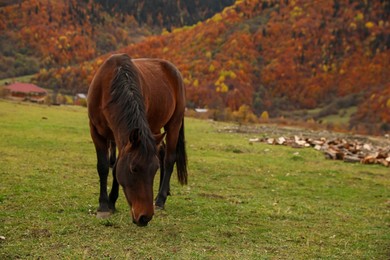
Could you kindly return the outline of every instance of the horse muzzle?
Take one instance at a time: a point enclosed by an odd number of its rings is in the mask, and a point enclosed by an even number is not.
[[[133,216],[133,223],[140,227],[148,226],[146,225],[152,220],[153,216],[150,216],[142,215],[137,219],[136,220]]]
[[[133,223],[140,227],[148,226],[146,225],[151,221],[153,217],[153,213],[149,214],[136,214],[136,213],[133,207],[131,211],[132,220],[133,218]]]

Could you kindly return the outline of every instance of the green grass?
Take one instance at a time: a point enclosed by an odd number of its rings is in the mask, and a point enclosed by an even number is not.
[[[9,83],[18,82],[22,82],[27,83],[31,82],[31,78],[35,76],[35,74],[31,74],[33,75],[28,75],[12,78],[0,79],[0,86],[2,86],[6,84],[7,82]]]
[[[295,149],[258,143],[250,145],[248,140],[252,135],[217,132],[226,125],[186,118],[186,132],[189,163],[189,185],[182,187],[177,184],[176,177],[172,180],[172,196],[168,198],[166,210],[158,211],[148,227],[140,228],[131,223],[128,206],[121,192],[117,206],[119,211],[107,220],[96,219],[95,214],[98,198],[98,178],[96,173],[94,148],[89,135],[88,122],[86,109],[81,107],[49,107],[25,103],[19,104],[0,100],[0,237],[0,259],[7,259],[196,259],[388,259],[390,242],[389,218],[390,170],[382,166],[354,164],[325,160],[322,154],[312,149]]]
[[[351,117],[356,113],[358,108],[355,106],[350,106],[352,107],[338,109],[337,113],[325,116],[320,117],[318,116],[324,108],[307,109],[301,110],[285,111],[284,114],[287,118],[294,120],[311,119],[315,118],[317,122],[321,122],[323,124],[332,124],[336,126],[346,127],[349,125]]]
[[[347,126],[348,125],[352,115],[357,112],[357,108],[355,105],[354,107],[350,107],[345,109],[340,109],[339,113],[335,115],[331,115],[321,118],[323,122],[323,123],[327,124],[331,123],[332,124],[339,125],[343,125]]]

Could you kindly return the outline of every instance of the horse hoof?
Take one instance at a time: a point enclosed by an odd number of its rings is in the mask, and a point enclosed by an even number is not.
[[[101,219],[105,219],[109,218],[112,214],[111,212],[104,212],[98,211],[96,215],[97,218]]]
[[[155,210],[164,210],[165,207],[163,206],[155,205]]]

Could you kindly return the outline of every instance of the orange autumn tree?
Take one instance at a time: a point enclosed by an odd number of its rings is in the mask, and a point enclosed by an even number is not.
[[[390,33],[388,1],[306,1],[302,0],[276,1],[256,1],[242,0],[206,21],[182,28],[172,28],[172,32],[164,31],[162,35],[149,37],[137,44],[132,44],[117,51],[129,53],[132,57],[153,57],[167,59],[176,64],[182,72],[187,91],[188,103],[190,107],[207,107],[222,110],[238,111],[242,105],[248,105],[258,116],[266,110],[271,118],[296,109],[309,109],[324,106],[340,98],[356,95],[369,97],[373,94],[384,95],[390,73],[390,56],[387,38]],[[369,117],[369,111],[374,111],[378,114],[377,122],[387,122],[385,106],[376,107],[368,102],[358,103],[358,98],[353,106],[359,106],[356,118],[363,120]],[[91,68],[97,67],[96,62],[92,62]]]

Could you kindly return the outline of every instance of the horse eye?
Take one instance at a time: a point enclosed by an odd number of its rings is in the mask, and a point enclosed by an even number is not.
[[[135,166],[131,167],[131,172],[137,174],[135,173],[139,173],[141,171],[139,166]]]
[[[137,167],[133,166],[130,166],[130,172],[132,173],[136,173],[137,171]]]

